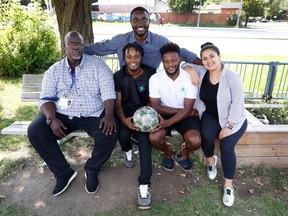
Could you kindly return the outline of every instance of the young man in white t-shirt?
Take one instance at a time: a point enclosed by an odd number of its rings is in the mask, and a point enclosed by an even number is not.
[[[151,106],[160,114],[160,122],[157,126],[149,135],[150,142],[155,148],[164,152],[164,156],[162,160],[162,165],[165,170],[170,171],[174,171],[174,164],[172,146],[166,142],[165,135],[171,135],[171,130],[174,128],[181,134],[185,142],[182,144],[180,152],[175,158],[183,170],[187,171],[192,168],[193,162],[189,155],[189,151],[194,151],[200,148],[201,143],[200,126],[200,121],[198,115],[193,108],[195,100],[197,96],[197,87],[193,86],[191,82],[190,75],[182,69],[180,67],[181,61],[179,45],[172,43],[168,43],[160,48],[164,69],[160,70],[150,78],[149,85],[149,94]]]

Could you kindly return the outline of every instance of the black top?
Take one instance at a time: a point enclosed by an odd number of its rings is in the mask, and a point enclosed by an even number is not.
[[[218,120],[217,98],[217,94],[219,85],[219,81],[218,83],[214,85],[209,81],[208,76],[208,71],[207,71],[203,78],[203,79],[200,90],[200,99],[204,102],[206,109],[205,111],[214,117]]]
[[[125,65],[118,71],[114,74],[115,90],[116,92],[121,93],[122,93],[122,104],[126,117],[128,117],[133,116],[134,112],[139,108],[148,104],[149,100],[149,80],[152,75],[156,73],[156,69],[150,67],[143,64],[142,63],[140,67],[144,69],[144,70],[143,74],[138,77],[134,79],[127,71],[127,65]]]

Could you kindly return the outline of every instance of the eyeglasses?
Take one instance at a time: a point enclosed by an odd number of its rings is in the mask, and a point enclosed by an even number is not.
[[[148,24],[149,22],[150,21],[146,18],[138,19],[139,18],[135,18],[131,21],[135,24],[137,24],[141,22],[144,24]]]
[[[83,46],[83,44],[79,42],[74,42],[70,41],[70,43],[69,41],[67,45],[71,48],[82,48]]]

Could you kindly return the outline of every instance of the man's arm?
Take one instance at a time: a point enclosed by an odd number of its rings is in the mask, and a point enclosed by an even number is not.
[[[58,119],[57,120],[56,113],[56,107],[54,102],[47,102],[43,104],[42,104],[40,108],[42,113],[46,118],[47,119],[49,118],[51,121],[50,125],[49,125],[54,134],[55,135],[60,138],[63,138],[67,136],[63,130],[63,129],[67,129],[63,122]]]
[[[126,117],[122,104],[122,94],[119,92],[115,93],[117,94],[116,103],[115,102],[116,113],[123,124],[129,128],[129,129],[133,130],[137,130],[137,129],[132,122],[133,117]]]
[[[116,125],[114,116],[114,112],[115,100],[113,99],[109,99],[105,101],[104,100],[105,113],[104,117],[100,120],[100,126],[98,127],[102,128],[103,133],[108,134],[112,134],[113,130],[116,131]]]
[[[203,65],[201,59],[197,57],[197,55],[195,53],[191,52],[184,48],[181,48],[180,50],[180,54],[183,61],[196,64],[199,65]]]
[[[160,114],[174,114],[174,116],[169,119],[168,119],[161,123],[163,124],[162,127],[164,128],[169,127],[169,126],[179,122],[184,119],[191,114],[192,110],[194,105],[195,99],[189,99],[185,98],[184,101],[184,108],[182,109],[169,107],[163,106],[160,104],[161,102],[160,98],[150,98],[151,106]]]
[[[122,46],[121,43],[126,43],[122,41],[125,40],[125,37],[121,35],[117,35],[111,38],[112,39],[105,40],[88,45],[85,45],[84,49],[84,53],[90,55],[95,55],[102,56],[117,53],[117,51],[119,48],[119,46]],[[120,47],[121,50],[123,48],[121,47]]]

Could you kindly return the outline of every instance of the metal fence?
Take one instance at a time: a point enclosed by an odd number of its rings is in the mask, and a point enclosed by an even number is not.
[[[225,66],[238,73],[242,78],[244,85],[244,89],[245,99],[266,99],[264,100],[278,99],[282,100],[288,97],[288,62],[283,63],[281,62],[253,62],[231,61],[224,61]],[[101,57],[109,66],[113,72],[119,70],[119,64],[117,56],[112,55]]]

